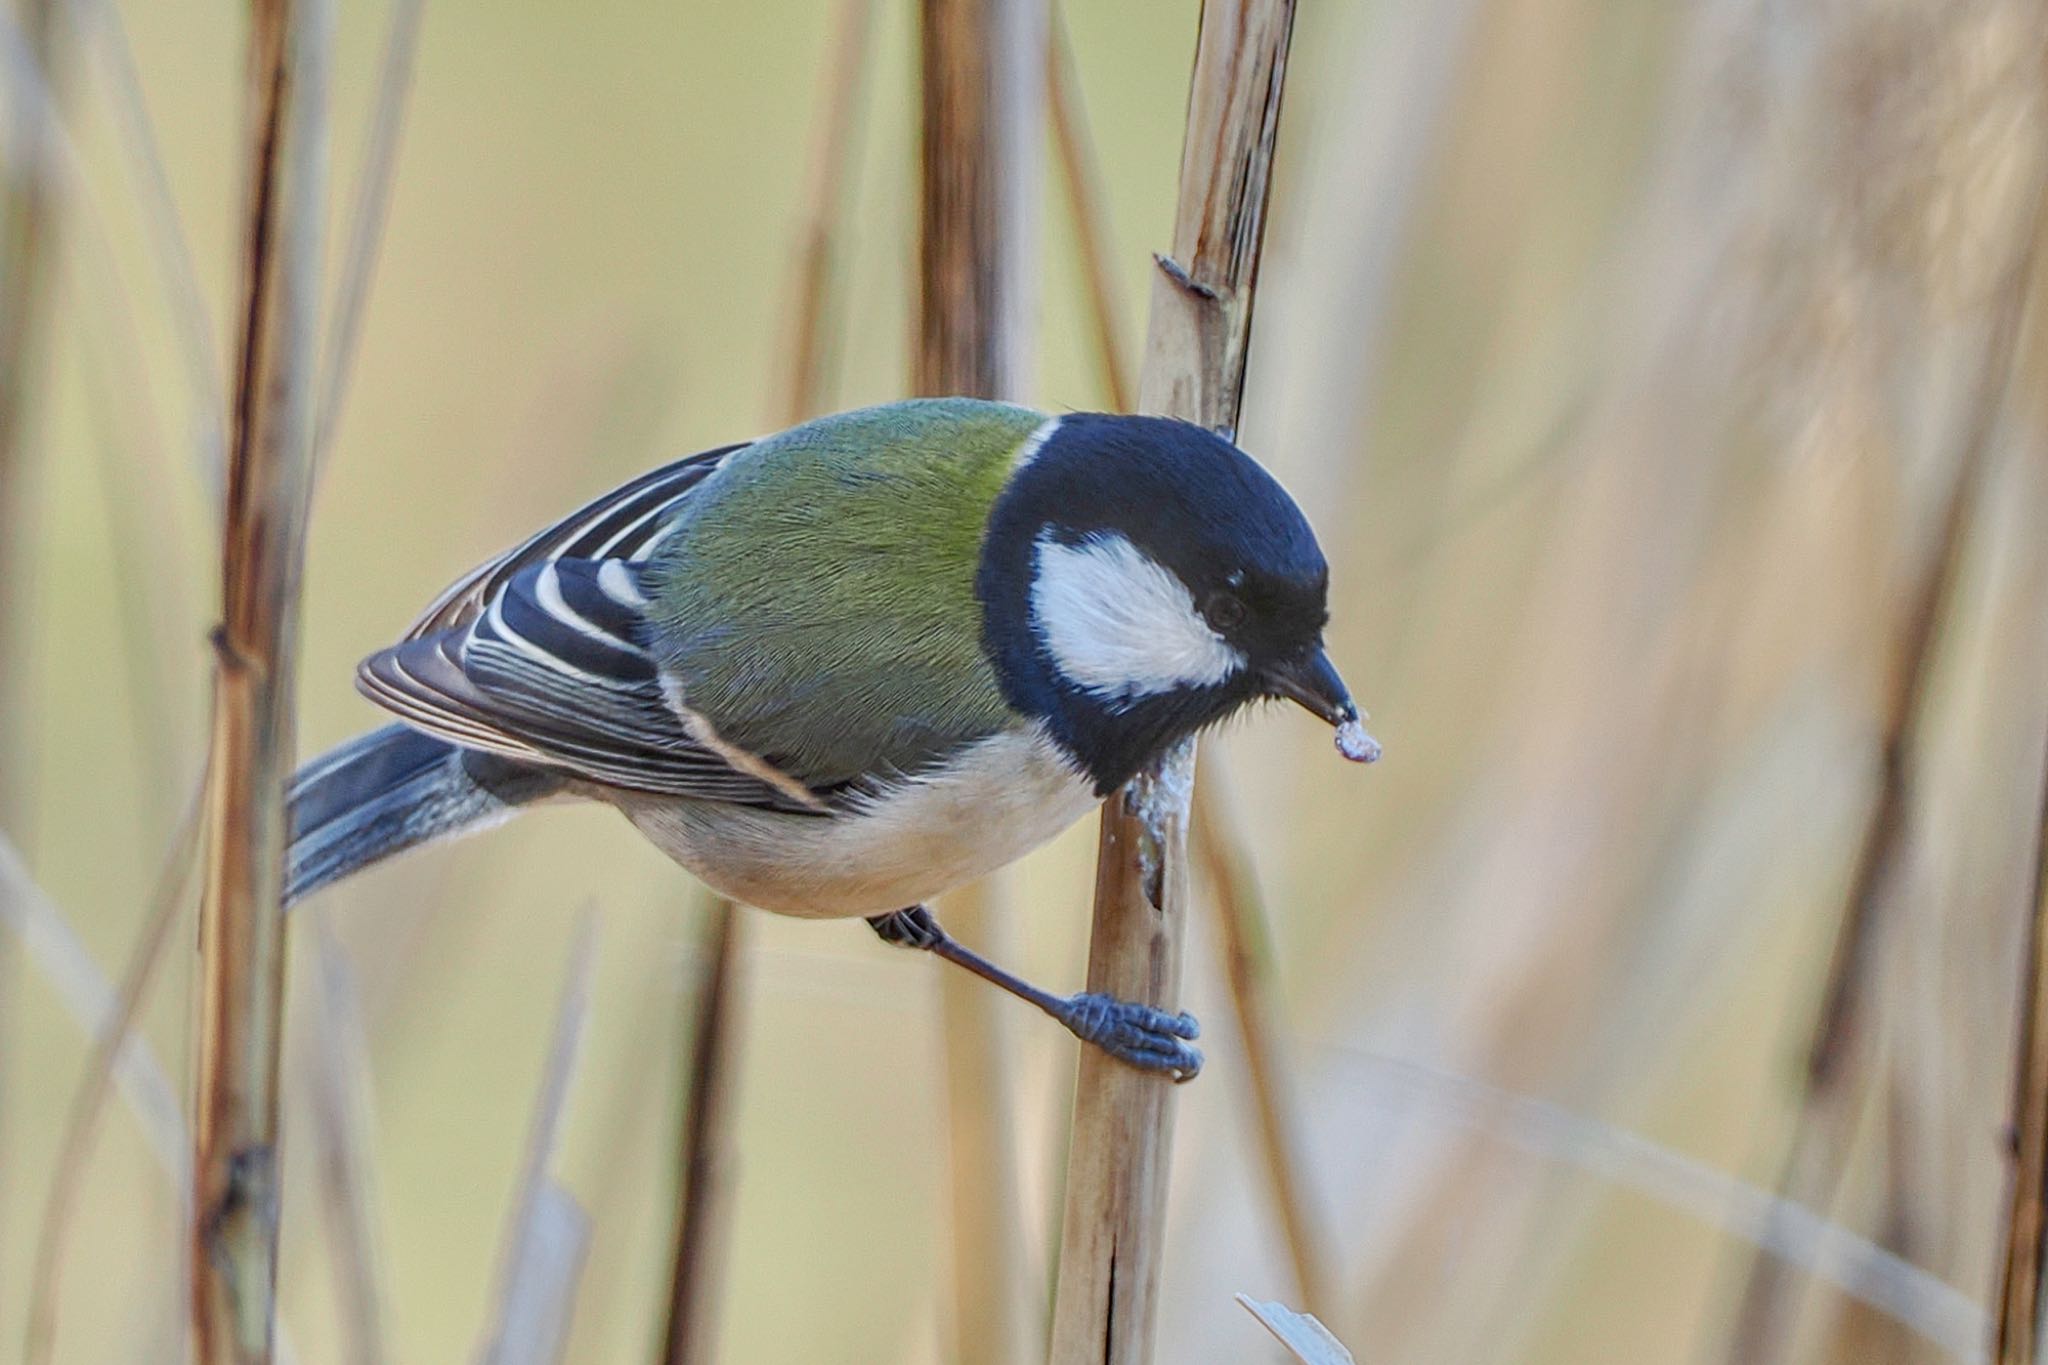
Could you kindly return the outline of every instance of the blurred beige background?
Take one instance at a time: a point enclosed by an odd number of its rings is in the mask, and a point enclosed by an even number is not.
[[[1784,1333],[1748,1359],[1931,1361],[1972,1340],[1995,1279],[2015,1001],[2040,815],[2048,678],[2045,367],[2028,281],[2044,155],[2042,7],[2013,0],[1361,0],[1301,7],[1241,437],[1306,504],[1334,560],[1332,649],[1388,750],[1368,772],[1338,763],[1322,726],[1274,708],[1219,739],[1266,889],[1313,1189],[1337,1247],[1342,1301],[1325,1315],[1363,1362],[1723,1361],[1759,1235],[1779,1240]],[[379,721],[349,675],[452,576],[602,488],[664,460],[776,425],[800,199],[832,10],[824,3],[427,3],[381,263],[311,535],[300,734],[307,755]],[[346,885],[311,911],[353,962],[371,1040],[374,1183],[394,1360],[464,1359],[481,1329],[565,963],[585,912],[598,927],[596,990],[556,1171],[595,1220],[568,1358],[650,1359],[666,1272],[672,1149],[698,914],[687,879],[605,811],[551,810]],[[69,44],[58,287],[31,443],[33,501],[1,591],[25,621],[26,702],[0,766],[25,802],[8,833],[104,974],[119,976],[200,756],[213,567],[190,366],[137,189],[106,39]],[[936,965],[884,949],[865,928],[755,921],[723,1357],[734,1362],[938,1361],[950,1339]],[[1205,912],[1187,975],[1211,1064],[1181,1095],[1162,1361],[1270,1359],[1231,1293],[1293,1296],[1260,1179],[1237,1045]],[[1148,255],[1167,241],[1196,5],[1070,0],[1065,9],[1104,176],[1128,332],[1139,333]],[[242,40],[236,6],[125,2],[119,8],[224,367],[236,251]],[[884,0],[846,219],[834,407],[900,397],[907,373],[915,170],[914,9]],[[105,1124],[67,1261],[58,1360],[155,1360],[177,1333],[176,1204],[143,1128],[121,1104]],[[0,1135],[0,1357],[20,1342],[42,1193],[89,1040],[39,958],[15,949],[7,973]],[[315,932],[296,935],[282,1313],[300,1361],[342,1361],[311,1098]],[[1011,878],[1017,965],[1049,984],[1081,980],[1093,829],[1080,829]],[[1056,1029],[1015,1021],[1033,1274],[1048,1276],[1073,1047]],[[1874,817],[1886,811],[1856,1034],[1840,1079],[1802,1118],[1803,1055]],[[1048,171],[1036,398],[1053,409],[1101,406],[1066,203]],[[333,82],[336,260],[371,106],[385,7],[341,6]],[[189,923],[147,1015],[146,1038],[188,1098]],[[1827,1229],[1761,1210],[1806,1125],[1805,1200],[1932,1275],[1919,1281]],[[0,64],[12,119],[33,95],[14,60]]]

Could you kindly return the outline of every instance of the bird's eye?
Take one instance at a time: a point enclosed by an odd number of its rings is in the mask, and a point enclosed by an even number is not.
[[[1218,590],[1210,594],[1204,603],[1203,614],[1213,628],[1226,633],[1242,624],[1248,613],[1244,602],[1237,594],[1224,590]]]

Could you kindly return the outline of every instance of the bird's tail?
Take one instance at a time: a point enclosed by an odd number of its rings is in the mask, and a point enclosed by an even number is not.
[[[490,755],[462,749],[396,723],[353,740],[304,765],[293,778],[289,794],[290,841],[284,901],[286,906],[367,866],[419,845],[475,831],[509,817],[518,807],[558,791],[561,782],[553,775]]]

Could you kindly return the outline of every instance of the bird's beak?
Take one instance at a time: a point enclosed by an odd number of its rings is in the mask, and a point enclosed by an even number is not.
[[[1337,729],[1336,742],[1340,753],[1353,761],[1372,762],[1380,756],[1380,745],[1363,729],[1362,718],[1346,686],[1324,650],[1320,648],[1267,671],[1267,683],[1270,694],[1292,700]]]

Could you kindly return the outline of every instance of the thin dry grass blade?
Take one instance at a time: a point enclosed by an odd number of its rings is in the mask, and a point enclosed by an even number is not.
[[[1962,1360],[1978,1359],[1987,1324],[1982,1307],[1954,1286],[1818,1212],[1634,1133],[1549,1101],[1427,1064],[1341,1047],[1345,1060],[1371,1067],[1380,1078],[1400,1081],[1437,1121],[1451,1123],[1506,1146],[1572,1168],[1676,1210],[1783,1263],[1791,1273],[1827,1285]]]
[[[88,1036],[99,1040],[113,1036],[114,1025],[124,1008],[124,997],[101,971],[60,907],[35,883],[13,843],[0,834],[0,916]],[[150,1145],[181,1191],[187,1188],[188,1137],[181,1104],[165,1070],[142,1040],[132,1038],[115,1056],[115,1077],[130,1108],[134,1111]]]
[[[313,1109],[318,1117],[313,1137],[318,1149],[319,1173],[347,1358],[356,1365],[381,1365],[391,1357],[386,1345],[386,1312],[375,1214],[376,1188],[372,1151],[372,1092],[367,1030],[353,971],[324,914],[313,913],[317,980],[318,1027],[309,1035]]]
[[[1121,296],[1112,262],[1113,250],[1101,173],[1089,127],[1064,16],[1056,0],[1048,3],[1047,94],[1055,156],[1065,189],[1084,277],[1086,302],[1094,330],[1098,373],[1112,411],[1129,411],[1133,396],[1124,321],[1117,301]]]
[[[1159,261],[1139,409],[1179,417],[1235,434],[1294,8],[1290,0],[1209,0],[1203,7],[1191,82],[1172,258]],[[1153,1356],[1172,1122],[1171,1081],[1131,1069],[1092,1048],[1081,1050],[1053,1324],[1052,1357],[1063,1364],[1143,1365]],[[1103,807],[1088,989],[1171,1009],[1177,1003],[1187,897],[1186,836],[1195,751],[1189,742],[1141,775]]]
[[[140,74],[117,5],[111,0],[74,0],[73,7],[95,31],[109,71],[114,112],[155,260],[166,313],[179,335],[178,349],[193,407],[193,440],[202,478],[217,497],[224,484],[223,382],[216,356],[216,335],[142,89]]]
[[[201,915],[203,963],[192,1268],[193,1329],[200,1365],[244,1365],[271,1360],[280,1190],[276,1143],[285,966],[285,918],[280,912],[286,830],[284,792],[293,757],[293,706],[300,577],[312,471],[314,323],[319,294],[319,246],[325,174],[325,81],[331,17],[324,0],[254,0],[249,55],[248,192],[241,330],[223,547],[223,622],[216,632],[215,692]]]
[[[828,371],[835,348],[830,308],[845,219],[842,209],[844,186],[857,159],[873,27],[873,0],[840,0],[824,74],[826,89],[813,132],[800,248],[791,307],[788,378],[782,410],[771,417],[793,424],[817,413],[823,405]]]
[[[570,1308],[587,1241],[587,1222],[574,1200],[549,1175],[580,1056],[582,1036],[588,1019],[597,943],[595,914],[586,913],[580,923],[564,977],[552,1037],[533,1105],[524,1159],[503,1242],[498,1278],[479,1361],[484,1365],[539,1365],[557,1359],[566,1335]]]
[[[498,1336],[483,1365],[557,1365],[565,1356],[577,1287],[587,1255],[590,1235],[589,1219],[573,1196],[552,1179],[536,1191],[507,1284]]]
[[[353,194],[349,229],[325,355],[313,441],[316,479],[330,449],[344,407],[358,345],[360,329],[384,234],[424,9],[424,0],[394,0],[383,50],[369,136]]]
[[[1271,997],[1272,954],[1264,900],[1247,845],[1227,809],[1230,785],[1220,774],[1220,756],[1212,755],[1198,771],[1190,843],[1215,908],[1227,977],[1245,1056],[1245,1073],[1266,1171],[1269,1200],[1284,1237],[1300,1295],[1310,1311],[1334,1312],[1329,1236],[1318,1215],[1308,1181],[1292,1067],[1284,1049]]]
[[[149,907],[103,1027],[96,1031],[94,1046],[67,1115],[54,1166],[48,1178],[36,1251],[29,1278],[29,1315],[23,1361],[37,1365],[52,1358],[56,1341],[58,1292],[67,1241],[76,1219],[78,1200],[108,1096],[162,962],[171,933],[185,907],[193,869],[192,848],[201,808],[196,793],[174,834]],[[183,1136],[180,1118],[175,1146],[182,1166]]]
[[[1313,1315],[1296,1311],[1276,1302],[1259,1300],[1240,1292],[1235,1299],[1304,1365],[1355,1365],[1354,1357],[1330,1331]]]

